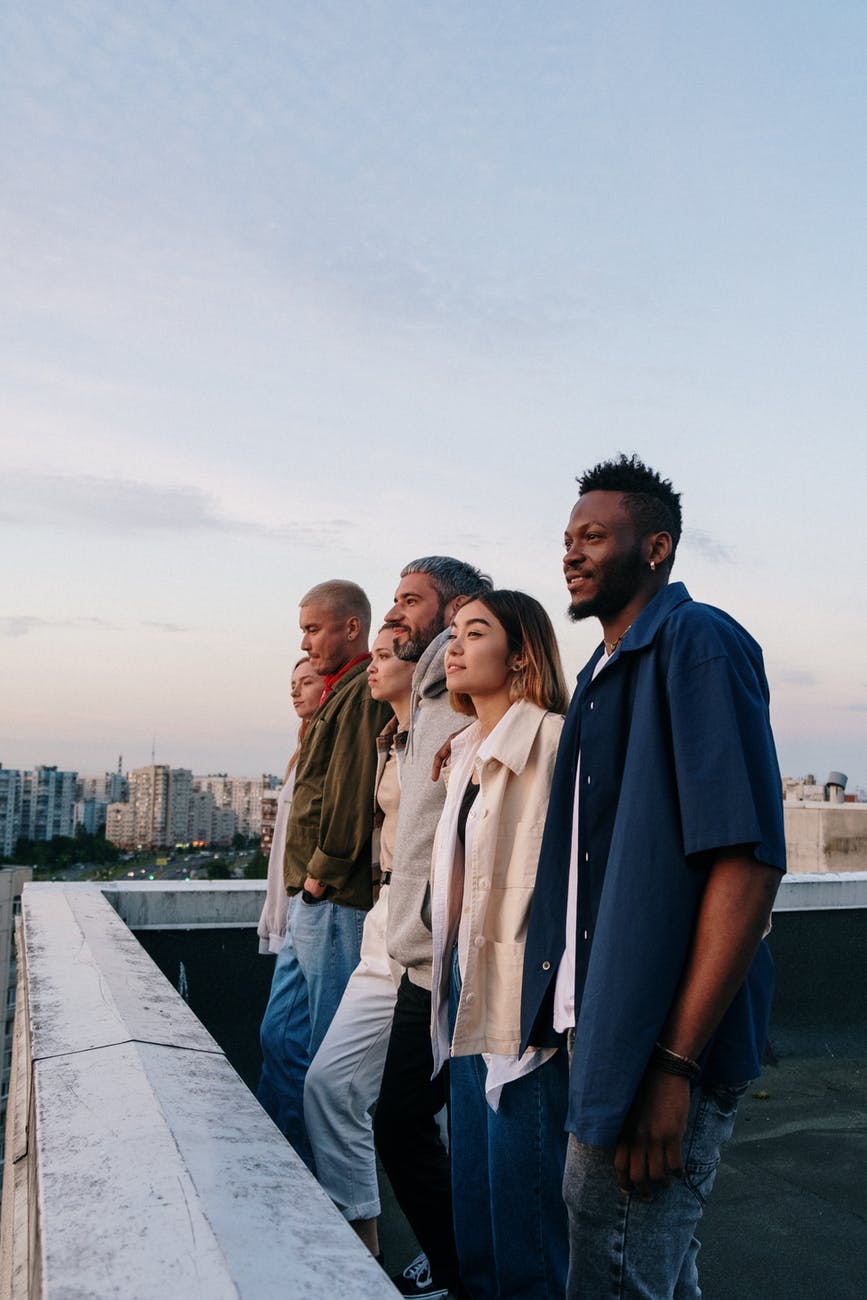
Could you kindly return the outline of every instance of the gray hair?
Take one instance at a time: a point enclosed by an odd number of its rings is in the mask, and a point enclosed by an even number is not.
[[[411,574],[420,573],[427,575],[438,595],[442,608],[459,595],[468,596],[492,590],[493,586],[491,578],[481,573],[478,569],[471,565],[448,556],[426,556],[411,562],[402,569],[400,574],[402,578]]]
[[[364,637],[368,637],[371,621],[371,608],[369,600],[363,589],[355,583],[348,580],[332,579],[315,585],[299,601],[299,607],[316,604],[323,606],[333,615],[338,618],[348,618],[353,616],[358,617]]]

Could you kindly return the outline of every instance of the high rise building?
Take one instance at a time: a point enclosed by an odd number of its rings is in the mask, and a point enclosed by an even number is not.
[[[74,828],[73,811],[77,773],[70,771],[59,771],[56,766],[40,766],[34,769],[19,772],[20,788],[20,800],[17,825],[14,838],[25,837],[32,840],[47,841],[59,836],[72,836]]]
[[[169,773],[165,836],[162,843],[168,846],[187,842],[190,838],[190,802],[193,791],[193,773],[187,769],[171,769]]]
[[[190,839],[190,804],[193,788],[192,772],[187,769],[171,769],[166,765],[154,764],[147,767],[135,769],[129,774],[129,800],[127,804],[116,802],[108,805],[106,817],[106,839],[127,848],[150,847],[164,847]]]
[[[261,805],[261,819],[260,846],[262,853],[267,856],[270,852],[276,822],[279,790],[276,788],[264,790]]]
[[[122,760],[119,759],[117,770],[97,775],[84,775],[77,777],[73,813],[74,830],[82,829],[89,834],[97,834],[107,823],[107,807],[113,803],[127,802],[129,795],[128,779],[122,773]]]
[[[20,833],[21,805],[21,771],[3,768],[0,764],[0,856],[11,857]]]
[[[132,849],[137,847],[134,811],[133,805],[129,802],[108,804],[106,815],[106,840],[122,848]]]
[[[231,809],[235,813],[237,831],[246,836],[259,836],[262,829],[262,799],[264,793],[279,784],[277,778],[267,774],[254,777],[230,777],[224,773],[194,777],[194,789],[212,792],[217,808]]]

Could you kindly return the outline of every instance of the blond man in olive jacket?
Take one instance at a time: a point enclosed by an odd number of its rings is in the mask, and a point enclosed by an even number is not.
[[[392,714],[389,706],[373,700],[368,692],[365,671],[369,657],[370,604],[363,590],[351,581],[331,580],[312,588],[300,601],[301,649],[308,654],[311,667],[324,677],[323,697],[299,752],[284,860],[284,877],[290,897],[285,945],[277,957],[270,997],[260,1031],[263,1065],[257,1096],[311,1170],[315,1166],[303,1118],[303,1087],[308,1065],[327,1031],[359,955],[364,917],[372,902],[370,843],[373,829],[373,786],[376,768],[375,739]]]

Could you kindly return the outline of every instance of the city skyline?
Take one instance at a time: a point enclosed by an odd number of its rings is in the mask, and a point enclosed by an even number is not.
[[[539,597],[552,616],[570,676],[599,642],[597,625],[569,625],[559,557],[578,472],[602,458],[635,450],[682,491],[686,529],[673,576],[744,623],[764,648],[782,773],[846,771],[852,789],[867,785],[867,601],[863,593],[866,248],[861,133],[867,101],[863,65],[867,13],[860,5],[734,3],[712,14],[681,3],[527,7],[521,5],[319,4],[255,0],[249,7],[160,0],[140,15],[97,1],[49,3],[0,15],[4,141],[3,375],[0,763],[23,770],[44,763],[89,773],[148,764],[155,735],[157,761],[201,771],[282,772],[295,735],[287,679],[298,650],[297,601],[310,584],[335,575],[361,581],[381,618],[404,562],[424,553],[450,552]]]

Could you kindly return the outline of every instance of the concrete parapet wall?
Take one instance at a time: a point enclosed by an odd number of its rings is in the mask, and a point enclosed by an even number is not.
[[[800,873],[790,872],[782,878],[774,907],[774,914],[783,912],[867,909],[867,873],[836,873],[816,872]]]
[[[777,1056],[862,1058],[867,1050],[867,982],[864,978],[864,954],[867,949],[867,873],[832,874],[818,873],[785,877],[778,895],[769,942],[776,966],[777,975],[770,1030],[771,1048]]]
[[[150,884],[146,886],[30,885],[24,892],[21,934],[21,989],[15,1016],[18,1054],[10,1113],[3,1253],[0,1296],[21,1298],[90,1296],[155,1297],[329,1297],[387,1300],[395,1289],[235,1073],[220,1048],[152,962],[122,919],[127,912],[154,926],[162,910],[168,925],[194,924],[188,906],[194,894],[198,925],[251,924],[246,911],[261,907],[262,888]]]
[[[263,879],[248,881],[182,882],[158,882],[145,881],[113,882],[99,886],[102,895],[114,906],[130,930],[190,928],[245,928],[257,925],[264,900],[266,883]]]
[[[789,870],[796,873],[849,872],[867,871],[867,804],[820,805],[784,803],[784,824]]]

